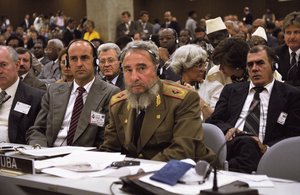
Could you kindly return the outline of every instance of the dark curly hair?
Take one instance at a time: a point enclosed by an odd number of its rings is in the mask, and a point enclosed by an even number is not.
[[[246,69],[247,55],[248,52],[250,48],[246,41],[243,40],[239,38],[226,38],[225,40],[221,41],[215,49],[212,55],[212,59],[214,64],[225,64],[230,66],[234,68],[237,68]]]

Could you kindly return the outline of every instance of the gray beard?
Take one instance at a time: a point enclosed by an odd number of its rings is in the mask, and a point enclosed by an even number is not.
[[[143,93],[138,95],[136,94],[134,94],[127,90],[126,91],[128,99],[129,102],[131,107],[137,109],[146,109],[155,99],[159,92],[159,84],[156,82],[154,85]]]

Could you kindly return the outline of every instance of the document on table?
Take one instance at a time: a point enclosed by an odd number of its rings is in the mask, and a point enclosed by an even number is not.
[[[173,186],[152,180],[149,178],[154,174],[150,174],[138,179],[141,181],[154,186],[159,187],[173,193],[182,194],[199,194],[200,190],[211,189],[213,185],[213,174],[210,174],[210,175],[209,179],[204,182],[205,183],[200,184],[193,182],[189,184],[185,184],[177,183],[177,184]],[[248,183],[250,187],[274,187],[274,185],[270,179],[267,176],[263,175],[254,175],[238,173],[225,171],[219,171],[217,175],[218,181],[218,185],[219,187],[233,182],[236,181],[242,181]],[[194,168],[189,171],[186,173],[191,174],[191,171],[195,169]]]
[[[189,184],[184,184],[178,183],[173,186],[159,182],[150,179],[150,177],[154,174],[150,174],[140,178],[139,180],[145,183],[158,187],[170,192],[178,194],[199,194],[200,190],[211,189],[213,185],[213,174],[211,174],[208,180],[201,184],[196,183],[198,182],[193,182]],[[234,181],[236,181],[236,178],[234,177],[221,175],[219,176],[218,174],[218,185],[220,186],[228,184]]]
[[[60,157],[43,160],[37,160],[33,163],[35,163],[35,169],[42,169],[52,167],[60,167],[66,169],[80,169],[80,167],[82,171],[88,170],[86,171],[101,170],[105,168],[110,165],[114,161],[121,161],[125,159],[125,155],[121,155],[121,153],[102,152],[88,151],[75,151],[70,154],[63,157]]]
[[[22,154],[38,157],[52,157],[67,154],[69,154],[74,151],[86,151],[91,150],[96,148],[94,147],[87,147],[69,146],[63,146],[59,147],[46,148],[36,149],[30,149],[32,150],[24,149],[19,149],[18,151]]]
[[[132,166],[122,167],[118,169],[114,168],[109,168],[113,161],[122,161],[125,159],[125,155],[121,155],[120,153],[94,152],[86,151],[84,152],[75,152],[67,156],[58,158],[39,161],[37,163],[37,167],[44,167],[46,166],[50,168],[45,168],[40,171],[47,174],[58,176],[65,178],[76,179],[80,179],[84,178],[105,176],[118,178],[126,175],[130,175],[135,174],[141,171],[147,172],[159,170],[165,163],[154,164],[150,164],[141,162],[139,166]]]
[[[219,171],[219,175],[222,174],[227,176],[236,177],[237,180],[245,182],[249,184],[249,187],[274,187],[274,185],[270,178],[265,175],[264,175],[246,174],[234,172],[226,171]]]

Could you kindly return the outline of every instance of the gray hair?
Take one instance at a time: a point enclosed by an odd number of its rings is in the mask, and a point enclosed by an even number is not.
[[[185,70],[191,68],[197,64],[197,63],[202,62],[204,63],[207,59],[207,54],[205,50],[203,49],[198,45],[194,44],[189,44],[180,47],[173,53],[170,59],[166,62],[177,74],[181,75],[184,69]]]
[[[120,60],[122,64],[124,59],[124,58],[127,52],[133,50],[143,50],[148,52],[154,64],[156,65],[159,63],[159,59],[158,48],[153,42],[149,41],[132,41],[134,42],[129,42],[125,48],[123,50],[120,56]]]
[[[63,42],[59,39],[51,39],[48,41],[48,45],[50,43],[54,43],[55,46],[60,50],[61,50],[65,47],[64,46]]]
[[[18,59],[18,54],[15,49],[10,46],[0,46],[0,50],[4,50],[3,49],[8,51],[8,52],[10,56],[10,57],[14,63],[17,63]]]
[[[299,29],[300,25],[300,12],[299,12],[293,11],[295,12],[292,12],[285,16],[283,23],[283,27],[282,28],[284,33],[285,31],[285,29],[292,25],[294,25],[298,27]]]
[[[226,27],[227,27],[227,25],[232,27],[232,28],[237,34],[240,30],[238,24],[236,22],[229,20],[228,20],[224,22]]]
[[[98,55],[102,52],[108,51],[108,50],[112,49],[116,51],[117,57],[118,59],[119,55],[120,57],[121,51],[118,45],[114,43],[105,43],[101,45],[100,45],[97,50]]]

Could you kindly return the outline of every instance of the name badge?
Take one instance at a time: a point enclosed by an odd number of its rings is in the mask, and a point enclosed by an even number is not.
[[[281,112],[277,120],[277,124],[278,123],[282,125],[284,125],[287,117],[289,115],[287,113],[283,112]]]
[[[105,114],[98,113],[94,111],[91,111],[90,124],[96,125],[100,127],[103,127],[105,123]]]
[[[16,111],[24,114],[28,114],[29,111],[31,107],[32,106],[21,102],[17,102],[14,109]]]

